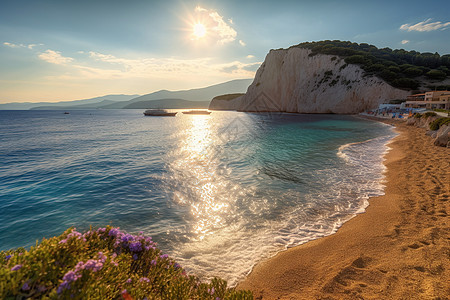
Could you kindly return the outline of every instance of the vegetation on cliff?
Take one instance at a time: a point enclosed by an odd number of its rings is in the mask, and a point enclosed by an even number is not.
[[[141,234],[131,235],[109,226],[81,233],[71,228],[59,236],[44,240],[38,245],[28,251],[22,248],[0,252],[0,299],[136,299],[252,299],[252,292],[231,290],[223,279],[214,278],[208,283],[202,283],[196,276],[188,276],[181,266],[158,249],[152,239]]]
[[[230,94],[220,95],[213,98],[213,100],[219,100],[230,101],[238,97],[245,95],[244,93],[233,93],[235,94]]]
[[[294,47],[310,49],[312,51],[311,56],[318,54],[323,54],[334,55],[345,58],[346,64],[355,64],[360,65],[367,75],[376,75],[384,80],[394,87],[406,89],[416,89],[427,80],[442,81],[450,77],[450,54],[442,55],[435,53],[422,53],[415,51],[407,51],[403,49],[399,49],[393,50],[389,48],[385,48],[379,49],[375,46],[364,43],[360,44],[347,41],[333,40],[335,41],[325,40],[327,41],[309,42],[302,43]],[[432,87],[435,88],[446,89],[450,87],[444,85]]]

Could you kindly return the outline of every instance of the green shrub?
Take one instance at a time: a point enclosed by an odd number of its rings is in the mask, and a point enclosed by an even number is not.
[[[402,72],[404,73],[408,76],[415,77],[420,76],[424,73],[423,72],[420,68],[414,67],[410,67],[406,69]]]
[[[446,74],[445,72],[438,70],[431,70],[425,74],[428,78],[432,79],[441,80],[445,79],[447,75]]]
[[[408,78],[398,78],[400,79],[396,79],[393,81],[393,85],[397,87],[411,89],[417,89],[419,86],[420,85],[416,80]]]
[[[401,69],[397,66],[390,66],[389,65],[388,70],[392,72],[399,73],[401,72]]]
[[[367,67],[367,71],[372,72],[380,72],[387,67],[382,64],[376,63],[378,64],[374,64]]]
[[[439,112],[450,113],[450,110],[442,109],[434,109],[434,111]]]
[[[365,64],[366,62],[365,56],[361,55],[351,55],[353,56],[346,57],[344,61],[348,64]]]
[[[414,118],[419,119],[423,117],[423,115],[419,113],[416,113],[414,116]]]
[[[429,117],[433,117],[437,115],[435,112],[426,112],[422,115],[427,118]]]
[[[162,254],[150,237],[146,237],[141,233],[137,235],[126,234],[118,229],[109,226],[95,230],[90,230],[82,234],[73,229],[66,230],[61,236],[45,239],[38,245],[27,251],[22,248],[0,252],[0,299],[127,299],[252,299],[251,292],[227,288],[226,281],[216,278],[207,283],[202,283],[196,276],[188,276],[181,266],[166,255]]]
[[[429,128],[434,131],[434,130],[438,130],[441,126],[448,125],[450,124],[450,118],[448,117],[441,117],[443,118],[439,118],[430,123]]]
[[[383,69],[379,74],[381,78],[389,82],[391,82],[397,79],[397,73],[390,71],[387,69]]]

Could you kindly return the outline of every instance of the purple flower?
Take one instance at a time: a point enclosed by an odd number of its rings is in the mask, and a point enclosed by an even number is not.
[[[57,292],[57,294],[61,294],[65,289],[70,289],[70,285],[66,282],[61,283],[58,287]]]
[[[150,280],[148,278],[144,277],[143,277],[139,279],[139,282],[145,282],[150,283]]]
[[[16,265],[10,269],[12,270],[10,271],[16,271],[22,268],[22,264],[18,264]]]
[[[131,241],[135,238],[133,236],[129,234],[124,234],[126,235],[122,236],[122,242],[126,242]]]
[[[215,291],[214,287],[210,288],[212,289],[208,289],[208,292],[212,295],[213,295]]]
[[[30,290],[30,287],[27,282],[25,282],[22,287],[21,289],[24,291],[26,291]]]
[[[136,260],[138,259],[138,255],[137,254],[133,254],[133,259]]]
[[[133,252],[141,252],[142,250],[142,246],[140,242],[134,242],[129,244],[129,249]]]
[[[128,279],[127,279],[126,283],[131,283],[132,281],[132,279],[130,278]]]
[[[7,261],[13,256],[11,255],[7,255],[5,258],[6,262]]]
[[[97,231],[97,233],[104,233],[106,230],[106,228],[98,228]]]
[[[102,269],[103,267],[103,263],[99,262],[97,262],[93,270],[95,272],[96,272]]]
[[[81,277],[82,276],[73,271],[69,271],[64,275],[63,280],[64,281],[68,283],[76,281],[77,279]]]
[[[89,270],[94,268],[96,264],[96,261],[91,259],[89,260],[84,264],[83,269]]]
[[[152,259],[151,264],[155,266],[157,263],[157,261],[156,260],[153,260]]]
[[[182,267],[177,263],[175,263],[174,266],[175,269],[178,269]]]
[[[125,289],[120,293],[123,294],[127,293],[127,290]]]
[[[60,241],[59,244],[63,244],[67,243],[67,239],[64,239]]]
[[[103,263],[105,262],[107,258],[102,252],[98,252],[99,260]]]
[[[109,232],[108,234],[109,236],[113,236],[115,237],[120,234],[120,232],[117,227],[117,230],[116,228],[112,228]]]

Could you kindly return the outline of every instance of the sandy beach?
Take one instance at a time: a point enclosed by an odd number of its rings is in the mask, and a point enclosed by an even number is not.
[[[390,145],[392,149],[386,156],[386,187],[384,196],[371,198],[366,212],[355,217],[343,225],[336,234],[301,245],[280,253],[274,257],[255,266],[248,278],[239,284],[238,288],[252,290],[256,299],[448,299],[450,292],[450,234],[449,230],[450,224],[448,216],[450,192],[450,148],[433,146],[431,137],[426,136],[423,129],[410,126],[401,121],[384,120],[390,124],[394,123],[399,134]]]

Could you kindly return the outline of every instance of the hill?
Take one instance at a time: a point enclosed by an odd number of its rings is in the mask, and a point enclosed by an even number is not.
[[[335,41],[326,40],[326,41],[300,43],[289,48],[311,49],[310,57],[319,54],[335,55],[344,58],[346,63],[359,65],[365,72],[365,76],[374,75],[382,79],[394,87],[410,90],[419,89],[440,89],[444,90],[450,88],[450,54],[441,55],[437,53],[422,53],[415,51],[407,51],[403,49],[399,49],[393,50],[389,48],[384,48],[380,49],[375,46],[364,43],[359,44],[346,41],[333,40]]]
[[[158,100],[149,100],[139,101],[131,103],[124,107],[124,109],[151,109],[155,108],[176,109],[184,109],[182,108],[191,109],[207,109],[209,105],[210,101],[192,101],[180,99],[160,99]]]
[[[122,101],[103,100],[102,101],[93,103],[84,104],[69,106],[40,106],[31,108],[30,110],[64,110],[83,109],[96,109],[107,105],[111,105],[118,102],[120,103]]]
[[[252,79],[240,79],[238,80],[234,80],[202,88],[190,89],[191,90],[172,91],[162,90],[152,93],[140,96],[130,100],[101,107],[105,109],[116,108],[129,108],[129,105],[135,102],[166,99],[179,99],[193,101],[209,101],[213,98],[218,95],[233,93],[241,93],[245,92],[252,81]],[[169,107],[160,107],[164,109]]]
[[[125,101],[132,99],[137,97],[139,95],[106,95],[104,96],[79,100],[66,101],[54,102],[26,102],[18,103],[20,102],[12,103],[0,104],[0,110],[26,110],[39,107],[48,107],[45,109],[66,109],[66,107],[85,105],[90,106],[87,108],[97,108],[97,103],[100,107],[107,103],[111,103]]]

